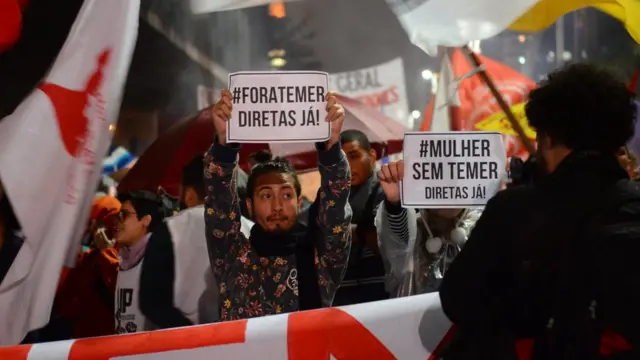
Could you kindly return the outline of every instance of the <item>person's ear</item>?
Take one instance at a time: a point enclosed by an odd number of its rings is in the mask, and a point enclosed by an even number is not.
[[[370,163],[372,167],[375,167],[375,164],[377,160],[377,154],[376,150],[372,148],[372,149],[369,150],[369,153]]]
[[[300,210],[302,207],[304,200],[304,198],[301,194],[298,198],[298,209]]]
[[[198,200],[198,196],[195,190],[191,187],[186,187],[184,190],[184,200],[183,200],[186,206],[190,208],[195,206],[198,205],[199,201]]]
[[[142,221],[145,228],[148,229],[152,220],[152,219],[151,215],[146,215],[140,220]]]
[[[251,198],[247,197],[247,199],[245,200],[248,213],[251,219],[252,217],[253,219],[252,203]]]

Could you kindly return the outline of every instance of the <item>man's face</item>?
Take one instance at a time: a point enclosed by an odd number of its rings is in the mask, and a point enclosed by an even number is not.
[[[371,175],[375,166],[376,156],[375,150],[366,150],[361,147],[358,140],[342,144],[342,149],[346,155],[350,166],[351,174],[351,182],[352,186],[358,186],[365,182]]]
[[[266,232],[285,232],[290,230],[295,225],[300,209],[302,199],[299,198],[295,188],[293,176],[286,173],[271,172],[259,176],[256,180],[253,195],[253,199],[247,199],[247,206],[250,210],[254,221],[262,227]]]
[[[121,245],[125,246],[129,246],[133,244],[144,236],[150,223],[150,216],[145,216],[140,220],[138,220],[138,215],[130,201],[126,201],[122,206],[120,213],[120,222],[116,236],[116,242]]]

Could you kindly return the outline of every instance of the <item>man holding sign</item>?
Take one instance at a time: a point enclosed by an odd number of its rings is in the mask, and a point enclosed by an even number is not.
[[[248,239],[240,231],[240,205],[235,186],[239,145],[230,143],[230,128],[237,126],[242,100],[233,93],[223,90],[221,100],[214,106],[212,113],[216,137],[205,158],[206,208],[205,218],[207,243],[213,272],[220,287],[221,305],[220,317],[222,321],[235,320],[330,306],[344,274],[351,245],[349,231],[352,213],[348,203],[350,188],[350,172],[347,160],[340,147],[340,134],[344,118],[344,110],[332,94],[320,95],[326,101],[319,112],[322,122],[331,124],[329,141],[317,143],[321,184],[314,209],[315,219],[306,226],[297,222],[302,200],[300,184],[294,168],[284,159],[277,159],[254,166],[248,181],[246,203],[255,224]],[[288,138],[281,130],[271,135]],[[284,106],[282,111],[287,113],[291,110]]]

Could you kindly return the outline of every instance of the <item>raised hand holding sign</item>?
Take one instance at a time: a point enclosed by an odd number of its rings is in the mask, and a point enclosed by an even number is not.
[[[330,123],[331,129],[331,134],[329,139],[327,142],[327,149],[331,148],[333,145],[337,144],[340,140],[340,136],[345,116],[345,111],[341,104],[338,103],[335,94],[331,92],[329,92],[326,97],[327,101],[326,110],[327,112],[326,121]]]
[[[222,145],[226,145],[227,127],[227,123],[231,117],[232,106],[232,97],[231,93],[227,90],[222,90],[220,99],[214,106],[211,111],[212,115],[212,119],[215,131],[218,141]]]

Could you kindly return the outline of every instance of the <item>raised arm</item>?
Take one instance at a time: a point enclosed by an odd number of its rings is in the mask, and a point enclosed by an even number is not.
[[[212,120],[215,131],[215,138],[205,157],[204,172],[204,179],[206,191],[205,208],[206,239],[212,270],[219,284],[226,276],[229,267],[237,256],[242,244],[248,243],[247,239],[241,232],[241,210],[236,185],[237,172],[236,170],[239,148],[237,144],[227,145],[226,138],[227,123],[231,117],[232,103],[232,97],[229,91],[223,89],[220,99],[211,110]]]
[[[316,247],[318,259],[317,265],[320,277],[321,295],[323,306],[330,306],[336,291],[344,275],[351,245],[350,232],[349,230],[352,216],[352,212],[348,201],[350,188],[350,169],[345,155],[342,151],[339,144],[334,144],[329,150],[320,150],[322,145],[318,144],[319,162],[319,170],[321,177],[321,186],[318,192],[316,223],[321,235]]]
[[[376,226],[378,243],[382,257],[385,259],[384,263],[386,267],[387,276],[386,281],[387,290],[391,292],[395,289],[404,276],[405,272],[409,270],[407,261],[407,257],[415,241],[417,234],[417,217],[415,211],[403,208],[398,204],[392,204],[386,199],[379,208],[376,218]]]
[[[227,267],[236,257],[241,244],[248,241],[241,233],[241,219],[239,199],[236,189],[235,172],[238,148],[220,145],[215,140],[205,157],[205,164],[204,177],[206,190],[205,207],[206,240],[212,269],[218,282],[226,273]]]

